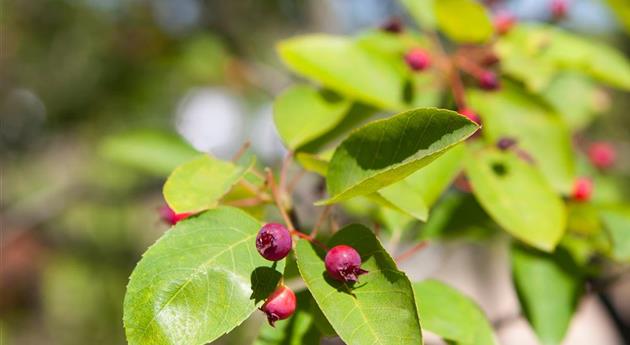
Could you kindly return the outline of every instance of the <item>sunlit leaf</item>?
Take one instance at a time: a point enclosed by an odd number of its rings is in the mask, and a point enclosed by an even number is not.
[[[491,38],[494,32],[494,28],[488,13],[483,5],[474,0],[439,0],[434,2],[434,8],[438,26],[448,37],[455,41],[463,43],[479,43],[484,42]]]
[[[601,208],[600,213],[603,222],[607,230],[612,242],[612,254],[615,259],[622,261],[630,261],[630,207],[626,205],[622,206],[610,206]]]

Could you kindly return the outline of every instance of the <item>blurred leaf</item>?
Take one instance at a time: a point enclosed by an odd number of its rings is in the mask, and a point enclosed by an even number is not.
[[[434,16],[434,4],[435,0],[401,0],[401,2],[406,9],[420,27],[427,29],[434,29],[436,25],[436,20]]]
[[[129,344],[202,344],[210,342],[242,323],[275,288],[280,278],[284,262],[271,263],[258,255],[255,245],[255,238],[261,224],[241,210],[222,206],[181,221],[170,230],[145,253],[131,275],[124,304],[124,323]]]
[[[241,167],[226,161],[222,161],[218,159],[204,154],[176,168],[168,178],[163,189],[164,198],[171,208],[177,213],[190,212],[196,212],[216,207],[219,201],[230,189],[235,184],[240,180],[249,169],[249,167]],[[254,163],[252,159],[250,166]]]
[[[630,32],[630,3],[626,0],[605,0],[608,4],[613,10],[613,12],[616,16],[618,20],[629,34]]]
[[[492,217],[499,224],[507,231],[517,238],[533,246],[546,251],[552,251],[560,240],[565,230],[566,224],[566,210],[560,197],[556,195],[540,174],[531,166],[512,153],[492,150],[475,152],[466,163],[466,171],[473,188],[473,193],[483,207]]]
[[[287,145],[289,149],[296,150],[306,143],[313,140],[334,128],[345,116],[351,106],[351,102],[325,90],[318,90],[306,84],[292,87],[276,98],[274,106],[274,120],[280,136]]]
[[[451,287],[441,282],[434,280],[428,280],[420,282],[413,283],[413,288],[416,299],[416,304],[422,319],[423,328],[444,338],[462,345],[486,345],[497,344],[493,332],[493,328],[482,311],[473,300]]]
[[[615,259],[622,261],[630,261],[630,206],[626,205],[622,205],[620,206],[614,206],[602,207],[600,210],[600,215],[605,226],[612,241],[612,254]]]
[[[297,303],[297,307],[295,312],[289,319],[277,322],[274,328],[266,323],[262,325],[260,333],[254,345],[320,345],[321,334],[314,324],[314,316],[311,312],[311,304],[315,303],[312,298],[311,294],[306,290],[296,293]]]
[[[329,163],[329,159],[324,159],[319,155],[301,152],[296,153],[296,159],[303,168],[308,171],[316,173],[322,176],[326,176],[328,168]]]
[[[507,84],[499,91],[490,93],[476,90],[469,92],[469,103],[482,116],[484,136],[493,144],[503,137],[510,137],[516,139],[518,147],[524,150],[533,157],[536,167],[539,168],[551,185],[558,191],[568,194],[572,191],[575,174],[575,165],[570,131],[560,118],[543,104],[539,102],[531,95],[511,84]]]
[[[427,108],[404,112],[386,119],[375,121],[356,130],[337,148],[330,163],[327,178],[327,187],[330,198],[320,203],[334,203],[357,196],[369,194],[406,177],[431,162],[447,150],[473,134],[479,128],[475,123],[452,111]]]
[[[490,18],[484,6],[474,0],[439,0],[434,2],[435,17],[437,18],[437,23],[440,29],[451,39],[457,42],[464,43],[481,43],[489,40],[492,36],[494,31],[494,27]]]
[[[428,217],[428,208],[421,193],[413,188],[415,187],[405,179],[402,180],[379,190],[377,193],[390,203],[403,210],[408,214],[422,221],[426,221]]]
[[[379,107],[389,109],[401,109],[403,97],[403,77],[396,67],[376,54],[372,54],[363,49],[350,39],[340,36],[316,35],[310,35],[285,40],[278,45],[278,49],[281,59],[294,71],[331,89],[351,98]]]
[[[323,258],[325,253],[319,248],[304,240],[299,241],[296,248],[299,269],[306,284],[325,316],[344,342],[349,345],[370,344],[386,345],[393,344],[422,344],[422,335],[411,284],[405,274],[398,270],[394,262],[384,249],[371,231],[363,226],[354,224],[346,227],[336,233],[329,243],[330,247],[341,244],[352,246],[362,255],[362,268],[370,272],[360,276],[359,281],[351,287],[344,283],[330,279],[326,273]]]
[[[111,136],[105,139],[101,145],[100,150],[105,157],[113,161],[159,176],[165,176],[179,165],[191,159],[199,154],[198,152],[185,142],[178,136],[170,133],[152,130],[137,130]]]
[[[596,98],[598,90],[589,79],[576,73],[561,73],[540,94],[547,102],[553,106],[556,111],[564,120],[572,130],[577,130],[584,129],[594,118],[597,112]]]
[[[570,202],[567,204],[568,216],[567,229],[572,232],[582,235],[592,235],[600,232],[602,228],[599,219],[599,215],[596,208],[592,204],[580,202]]]
[[[547,254],[520,246],[514,246],[511,252],[513,277],[522,309],[542,344],[547,345],[553,345],[560,344],[565,335],[582,291],[583,279],[572,259],[566,252],[559,250],[552,254]]]

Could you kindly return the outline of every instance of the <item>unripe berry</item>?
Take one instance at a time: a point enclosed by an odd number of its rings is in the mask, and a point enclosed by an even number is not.
[[[395,18],[392,18],[382,25],[381,29],[384,31],[391,33],[396,33],[394,34],[400,33],[403,31],[403,27],[402,23],[399,18],[393,17]]]
[[[180,221],[192,215],[192,213],[177,213],[167,205],[166,204],[162,206],[161,206],[159,210],[160,217],[165,223],[170,225],[174,225]]]
[[[508,137],[502,137],[497,141],[496,145],[499,149],[504,151],[509,149],[516,145],[517,142],[516,139]]]
[[[325,258],[325,265],[329,276],[336,280],[353,283],[358,280],[358,276],[367,273],[367,271],[360,268],[361,262],[361,258],[358,252],[352,247],[345,245],[338,245],[329,250]]]
[[[479,124],[481,121],[480,117],[471,109],[466,107],[466,108],[459,109],[458,112],[459,113],[472,121]]]
[[[422,71],[430,67],[431,63],[431,59],[429,55],[425,50],[418,48],[413,48],[406,53],[404,58],[408,66],[414,71]]]
[[[590,200],[593,190],[593,182],[589,178],[581,177],[575,181],[573,191],[573,199],[577,201],[586,201]]]
[[[494,24],[498,34],[503,35],[510,31],[510,30],[515,24],[517,20],[515,16],[511,13],[506,11],[498,12],[494,18]]]
[[[264,304],[259,309],[266,314],[269,324],[273,327],[275,327],[275,322],[279,320],[284,320],[291,316],[294,312],[296,308],[296,297],[293,291],[286,286],[280,285],[266,300]]]
[[[567,0],[552,0],[550,7],[551,13],[554,20],[559,20],[565,18],[567,14],[569,5]]]
[[[598,142],[590,145],[588,151],[588,155],[591,162],[598,168],[603,169],[610,168],[614,163],[616,159],[616,152],[612,145],[608,143],[604,142]]]
[[[499,80],[494,72],[490,71],[484,71],[478,78],[478,82],[480,87],[485,90],[496,90],[500,87],[500,83]]]
[[[261,256],[270,261],[277,261],[283,259],[290,251],[292,247],[292,240],[290,232],[283,225],[275,223],[268,223],[261,228],[256,239],[256,247]]]

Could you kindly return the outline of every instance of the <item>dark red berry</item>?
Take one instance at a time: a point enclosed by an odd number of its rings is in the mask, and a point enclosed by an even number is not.
[[[192,213],[177,213],[167,205],[166,204],[162,206],[161,206],[159,210],[160,217],[165,223],[170,225],[174,225],[180,221],[192,215]]]
[[[269,324],[273,327],[275,327],[275,322],[279,320],[284,320],[291,316],[294,312],[296,308],[296,297],[293,291],[286,286],[280,285],[266,300],[264,304],[259,309],[266,314]]]
[[[517,142],[516,139],[508,137],[503,137],[498,140],[496,145],[500,150],[504,150],[504,151],[509,149],[516,145]]]
[[[467,118],[472,121],[479,124],[481,121],[480,117],[471,109],[466,107],[466,108],[459,109],[458,112],[459,113]]]
[[[414,71],[422,71],[430,67],[431,63],[431,59],[429,54],[425,50],[418,48],[413,48],[406,53],[404,58],[406,62],[410,69]]]
[[[484,71],[478,78],[478,82],[480,87],[485,90],[495,90],[499,88],[500,86],[499,80],[494,72],[490,71]]]
[[[381,30],[391,33],[401,33],[403,30],[403,25],[400,19],[396,17],[394,17],[389,20],[381,26]]]
[[[586,201],[590,200],[593,190],[593,182],[589,178],[581,177],[575,181],[573,191],[573,199],[577,201]]]
[[[515,16],[511,13],[506,11],[499,11],[494,18],[494,24],[498,34],[503,35],[510,31],[511,28],[515,25],[517,20]]]
[[[551,13],[554,20],[559,20],[565,18],[568,12],[569,5],[567,0],[552,0],[550,6]]]
[[[613,146],[608,143],[604,142],[598,142],[590,145],[588,151],[588,155],[591,162],[594,165],[598,168],[603,169],[609,168],[615,163],[616,157],[616,152]]]
[[[361,264],[361,258],[358,252],[352,247],[345,245],[338,245],[329,250],[325,258],[325,264],[327,272],[333,279],[346,282],[355,282],[358,280],[358,276],[367,273],[367,271],[360,268]]]
[[[289,230],[281,224],[273,223],[268,223],[261,228],[256,239],[256,247],[261,256],[270,261],[277,261],[283,259],[290,251],[292,247],[292,239]]]

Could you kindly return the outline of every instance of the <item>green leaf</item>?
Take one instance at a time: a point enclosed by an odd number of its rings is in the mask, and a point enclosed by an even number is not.
[[[434,2],[435,15],[439,28],[451,39],[457,42],[464,43],[482,43],[489,40],[493,35],[494,31],[494,27],[485,7],[476,1],[472,0],[439,0]]]
[[[280,136],[290,149],[296,150],[305,144],[319,137],[334,128],[343,118],[351,107],[351,102],[329,91],[319,90],[307,85],[299,85],[289,89],[276,98],[274,105],[274,120]]]
[[[267,323],[262,326],[259,336],[253,345],[320,345],[321,334],[314,322],[314,316],[311,312],[311,306],[314,302],[311,295],[308,291],[305,290],[300,292],[296,293],[297,303],[297,307],[295,312],[289,319],[277,322],[274,328]]]
[[[296,159],[303,168],[308,171],[316,173],[322,176],[326,176],[328,170],[329,160],[324,158],[320,155],[313,154],[301,152],[296,153]]]
[[[100,152],[107,158],[115,162],[138,169],[157,176],[165,176],[179,165],[197,156],[199,153],[177,135],[167,132],[152,130],[135,130],[111,136],[105,139],[101,145]]]
[[[476,90],[469,92],[469,103],[482,116],[484,136],[493,144],[503,137],[510,137],[518,140],[518,146],[532,156],[536,165],[541,171],[549,182],[556,190],[568,195],[572,190],[575,177],[575,164],[570,131],[565,123],[551,110],[531,95],[512,84],[504,83],[502,90],[490,93]]]
[[[483,207],[492,217],[499,224],[507,231],[517,238],[533,246],[546,251],[552,251],[560,240],[565,230],[566,224],[566,210],[562,199],[556,195],[541,175],[530,165],[511,152],[502,152],[494,150],[485,150],[474,153],[466,163],[466,171],[473,188],[473,193]]]
[[[421,28],[432,29],[436,28],[436,20],[434,14],[434,4],[437,0],[401,0],[401,2],[406,9],[416,22]]]
[[[549,345],[560,344],[568,328],[582,290],[583,279],[576,266],[568,253],[559,249],[554,254],[548,254],[536,251],[519,246],[514,246],[511,253],[513,278],[523,312],[543,345]]]
[[[428,217],[428,208],[420,191],[416,190],[413,185],[408,182],[405,179],[390,185],[378,191],[378,194],[394,206],[402,210],[407,214],[412,216],[422,221],[426,221]]]
[[[608,4],[613,10],[613,12],[616,16],[618,20],[624,27],[627,33],[630,33],[630,3],[626,0],[605,0]]]
[[[180,222],[147,250],[131,275],[124,303],[124,323],[129,344],[186,344],[195,345],[208,343],[231,330],[245,320],[275,288],[280,278],[284,262],[272,263],[262,258],[256,251],[255,238],[261,225],[258,221],[238,209],[227,207],[220,207]]]
[[[626,205],[610,207],[602,207],[600,210],[600,215],[605,226],[612,241],[612,256],[616,259],[622,261],[630,261],[630,206]]]
[[[282,59],[292,70],[341,94],[368,104],[387,109],[402,109],[404,76],[397,67],[378,54],[373,54],[357,45],[353,40],[341,36],[319,35],[309,35],[289,39],[282,42],[278,45],[278,51]]]
[[[539,94],[550,104],[551,104],[558,114],[561,115],[565,123],[573,130],[579,130],[583,129],[589,125],[601,107],[598,103],[598,97],[599,91],[589,79],[577,73],[561,73]]]
[[[337,202],[357,196],[369,194],[403,179],[431,162],[450,148],[473,134],[479,127],[473,122],[453,111],[429,108],[404,112],[386,119],[374,121],[356,130],[336,149],[329,166],[327,178],[327,187],[330,198],[320,203],[328,204]]]
[[[326,275],[324,261],[324,251],[303,239],[298,242],[296,249],[299,270],[307,286],[322,311],[334,329],[344,342],[349,345],[359,345],[368,344],[379,345],[402,344],[422,344],[422,335],[411,284],[405,274],[398,270],[394,262],[370,230],[361,225],[354,224],[346,227],[335,234],[329,243],[330,247],[341,244],[352,246],[359,252],[362,258],[362,268],[368,270],[367,274],[361,275],[359,281],[352,287],[331,279]]]
[[[230,189],[235,184],[242,178],[249,168],[238,166],[230,162],[222,161],[207,155],[200,155],[200,156],[176,168],[168,178],[163,189],[163,193],[166,201],[173,210],[178,213],[187,212],[196,212],[216,207],[220,198],[224,196]]]
[[[417,307],[422,318],[423,329],[430,331],[446,339],[454,341],[461,345],[486,345],[497,344],[492,327],[483,312],[473,300],[451,287],[441,282],[434,280],[427,280],[421,282],[413,283],[413,289],[415,294]]]

